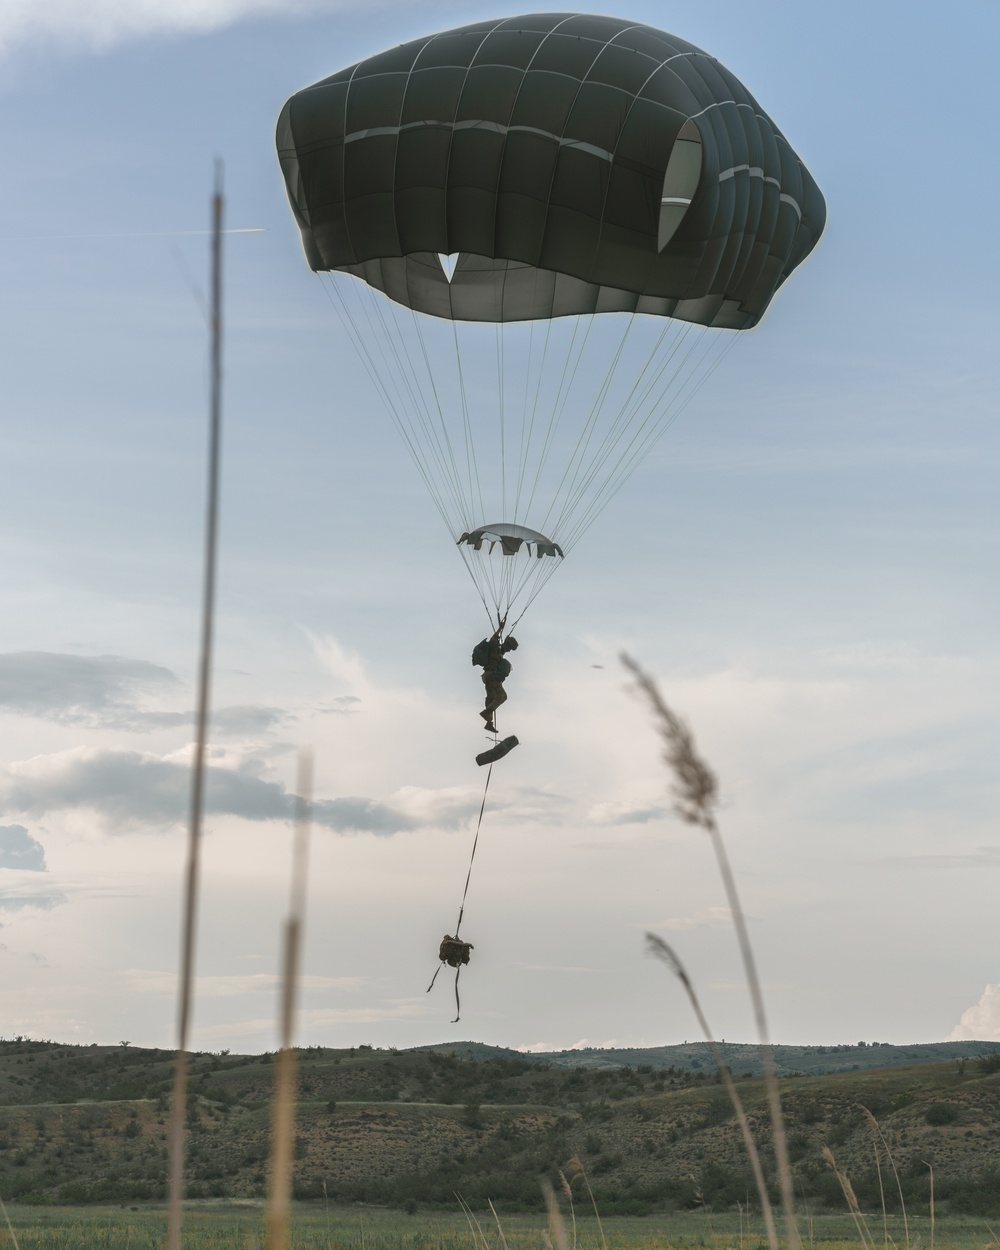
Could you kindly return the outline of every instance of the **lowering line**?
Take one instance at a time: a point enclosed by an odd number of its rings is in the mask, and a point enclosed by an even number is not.
[[[452,1023],[457,1023],[460,1017],[459,979],[462,965],[469,963],[469,954],[473,948],[472,944],[460,942],[460,932],[469,887],[492,771],[491,763],[487,776],[464,888],[454,935],[446,935],[442,941],[439,956],[441,961],[433,976],[426,992],[431,991],[442,968],[447,963],[456,968],[455,984],[456,1016]]]

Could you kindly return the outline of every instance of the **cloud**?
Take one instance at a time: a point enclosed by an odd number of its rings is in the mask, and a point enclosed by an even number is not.
[[[588,823],[604,826],[611,826],[636,823],[647,823],[664,818],[671,812],[671,808],[663,803],[617,802],[609,801],[595,804],[588,810],[587,817]]]
[[[298,1011],[298,1028],[300,1033],[352,1024],[376,1024],[429,1017],[430,1011],[423,999],[410,1000],[395,1000],[381,1006],[353,1007],[306,1008]],[[226,1022],[205,1026],[195,1026],[195,1037],[198,1042],[207,1042],[215,1040],[257,1039],[273,1037],[275,1030],[275,1018],[266,1016],[240,1021]]]
[[[114,748],[74,748],[13,763],[0,772],[0,807],[36,817],[55,811],[84,808],[98,812],[114,832],[145,825],[162,826],[182,822],[187,816],[190,792],[190,768],[186,759]],[[361,796],[314,800],[311,811],[315,823],[340,833],[368,832],[384,836],[429,826],[459,828],[478,810],[474,791],[465,787],[431,791],[409,786],[398,792],[391,803]],[[205,814],[235,816],[251,821],[288,820],[294,817],[295,796],[281,783],[259,777],[260,760],[251,753],[233,767],[209,765],[206,775]]]
[[[581,1050],[589,1047],[590,1043],[587,1038],[583,1038],[569,1046],[561,1047],[555,1044],[543,1041],[518,1045],[515,1049],[521,1053],[533,1053],[542,1054],[557,1053],[561,1051]]]
[[[234,705],[211,711],[211,728],[214,733],[237,736],[248,736],[262,733],[292,718],[280,708],[256,705]],[[188,714],[186,719],[193,720],[193,714]]]
[[[31,910],[50,910],[67,902],[67,896],[55,889],[39,892],[31,893],[15,887],[13,888],[0,890],[0,910],[12,911]]]
[[[952,1031],[947,1040],[953,1041],[970,1040],[1000,1041],[1000,984],[991,983],[986,986],[978,1003],[964,1011],[959,1022]]]
[[[279,13],[286,16],[298,13],[344,11],[358,6],[347,0],[174,0],[167,4],[159,0],[59,0],[8,0],[0,8],[0,56],[21,44],[32,42],[54,43],[74,49],[103,50],[127,40],[163,34],[206,33],[248,18]]]
[[[341,695],[319,704],[314,705],[314,711],[323,714],[330,714],[349,715],[357,713],[362,700],[358,696],[346,695]]]
[[[44,847],[21,825],[0,826],[0,868],[10,868],[42,872],[46,871]]]
[[[315,655],[335,680],[350,689],[366,691],[370,686],[360,654],[345,647],[331,635],[322,636],[310,634],[309,636]]]
[[[645,1041],[633,1042],[615,1038],[606,1039],[601,1041],[592,1041],[586,1037],[580,1039],[568,1046],[560,1046],[556,1044],[547,1042],[539,1042],[518,1045],[514,1049],[522,1053],[563,1053],[574,1051],[593,1049],[608,1049],[642,1047],[646,1045]]]
[[[952,853],[929,853],[913,855],[886,857],[869,861],[874,864],[938,869],[946,868],[989,867],[1000,867],[1000,847],[985,845],[971,851]]]
[[[662,929],[675,932],[684,931],[721,923],[729,923],[731,919],[731,914],[728,907],[714,906],[697,913],[686,916],[668,918],[643,928]]]
[[[393,796],[393,807],[413,822],[413,827],[461,828],[478,812],[483,794],[474,787],[462,786],[448,787],[435,790],[412,786],[401,787]],[[492,805],[494,812],[506,806],[503,801],[494,801]]]
[[[276,973],[259,973],[255,974],[209,975],[196,977],[195,994],[200,997],[229,998],[264,991],[272,991],[282,980]],[[177,993],[178,976],[175,972],[128,969],[124,974],[130,989],[136,992],[163,994],[172,997]],[[300,977],[298,983],[301,989],[307,991],[340,990],[357,991],[364,983],[364,978],[353,976],[333,978],[307,974]]]
[[[170,670],[150,662],[111,655],[88,657],[46,652],[15,652],[0,654],[0,706],[7,710],[64,723],[102,724],[128,722],[135,718],[137,692],[179,685],[178,679]],[[177,713],[153,713],[154,717],[168,716],[173,724]]]
[[[147,661],[111,655],[91,657],[45,652],[0,653],[0,709],[61,723],[144,732],[193,724],[193,711],[145,710],[140,706],[140,695],[180,687],[179,679],[168,669]],[[258,705],[233,705],[212,710],[211,731],[220,736],[253,736],[294,718],[280,708]],[[348,711],[357,700],[348,696],[334,701],[329,711]]]
[[[45,957],[37,952],[12,950],[4,944],[0,944],[0,951],[8,955],[14,959],[18,959],[30,962],[45,968],[51,968],[51,965]]]

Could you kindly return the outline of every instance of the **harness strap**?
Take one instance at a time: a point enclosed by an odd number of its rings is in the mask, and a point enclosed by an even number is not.
[[[477,827],[472,850],[457,923],[454,937],[458,939],[461,925],[464,914],[464,908],[466,900],[482,822],[485,808],[485,804],[493,767],[491,762],[487,775],[481,807],[477,823]]]
[[[458,940],[468,891],[484,813],[487,794],[492,773],[492,763],[488,771],[470,859],[457,922],[453,939]],[[460,1017],[460,1001],[458,984],[461,968],[460,964],[456,969],[455,987],[456,1007],[456,1017],[452,1023],[457,1023]],[[445,966],[443,962],[439,962],[426,992],[430,992],[433,988],[440,970]]]

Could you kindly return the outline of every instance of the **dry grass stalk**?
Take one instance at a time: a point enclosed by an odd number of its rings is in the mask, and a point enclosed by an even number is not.
[[[488,1240],[477,1218],[469,1205],[462,1195],[455,1192],[455,1196],[466,1219],[473,1237],[473,1250],[490,1250]]]
[[[582,1179],[590,1199],[601,1238],[602,1250],[608,1250],[606,1237],[596,1201],[584,1167],[578,1156],[574,1155],[567,1163],[572,1172],[571,1180]]]
[[[564,1222],[552,1187],[546,1178],[542,1180],[542,1189],[546,1203],[548,1215],[548,1229],[555,1250],[570,1250]]]
[[[801,1206],[806,1212],[808,1232],[808,1244],[811,1250],[814,1244],[814,1235],[813,1214],[806,1197],[804,1185],[801,1190]]]
[[[674,777],[675,810],[682,820],[705,830],[709,835],[726,895],[738,942],[755,1019],[772,1129],[772,1136],[789,1250],[802,1250],[795,1214],[794,1187],[773,1051],[770,1041],[762,990],[747,926],[728,855],[715,816],[718,799],[718,785],[714,773],[698,754],[691,731],[664,701],[656,683],[629,655],[622,653],[621,660],[650,706],[658,732],[664,744],[663,758]]]
[[[869,1109],[862,1105],[858,1104],[871,1128],[875,1137],[875,1152],[880,1191],[882,1202],[886,1244],[890,1240],[887,1229],[887,1225],[884,1194],[882,1188],[881,1168],[879,1162],[878,1142],[880,1141],[884,1149],[891,1167],[898,1191],[904,1228],[904,1242],[908,1250],[910,1245],[908,1220],[901,1182],[890,1147],[876,1118]]]
[[[929,1170],[929,1184],[930,1188],[929,1195],[930,1240],[930,1250],[934,1250],[935,1238],[935,1212],[934,1189],[934,1169],[931,1163],[921,1160]]]
[[[575,1205],[573,1200],[572,1187],[561,1169],[558,1173],[560,1180],[562,1189],[568,1201],[571,1220],[572,1236],[572,1250],[577,1250],[577,1230],[575,1212]]]
[[[222,335],[222,241],[224,210],[221,162],[217,162],[212,210],[209,456],[195,744],[193,763],[182,930],[181,973],[178,1014],[178,1051],[176,1059],[172,1104],[168,1132],[170,1156],[168,1250],[180,1250],[183,1197],[184,1136],[187,1084],[187,1064],[193,996],[196,925],[205,776],[205,759],[209,719],[217,555],[221,442]]]
[[[0,1207],[15,1250],[20,1250],[19,1244],[6,1207],[1,1197],[0,1200]]]
[[[681,983],[688,997],[701,1029],[710,1047],[722,1081],[732,1104],[753,1172],[770,1250],[778,1250],[777,1233],[760,1157],[742,1102],[730,1071],[722,1056],[687,971],[672,947],[656,934],[646,933],[646,941],[649,952],[666,964]]]
[[[834,1172],[841,1188],[865,1250],[874,1250],[875,1244],[868,1229],[866,1220],[861,1210],[849,1179],[846,1175],[839,1170],[832,1151],[825,1145],[822,1150],[823,1157]]]
[[[873,1146],[880,1197],[883,1223],[884,1244],[885,1250],[888,1250],[890,1240],[888,1230],[887,1213],[881,1168],[880,1153],[878,1145],[878,1125],[873,1114],[865,1106],[858,1104],[873,1131]]]
[[[487,1199],[491,1211],[494,1217],[503,1250],[509,1250],[509,1248],[502,1225],[491,1199]]]
[[[479,1239],[477,1235],[476,1229],[471,1210],[465,1202],[461,1195],[456,1192],[454,1195],[459,1204],[460,1209],[465,1217],[472,1235],[474,1250],[479,1250]]]
[[[299,758],[290,907],[285,929],[280,1027],[281,1043],[276,1063],[275,1090],[272,1106],[272,1139],[270,1163],[266,1245],[268,1250],[285,1250],[288,1241],[292,1180],[296,1089],[296,1057],[293,1040],[305,906],[313,764],[311,752],[301,751]]]

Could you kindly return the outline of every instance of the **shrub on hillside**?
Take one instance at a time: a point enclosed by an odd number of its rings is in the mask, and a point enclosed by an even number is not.
[[[925,1121],[931,1126],[942,1126],[954,1123],[959,1119],[960,1110],[955,1104],[946,1102],[938,1102],[930,1105],[925,1112]]]

